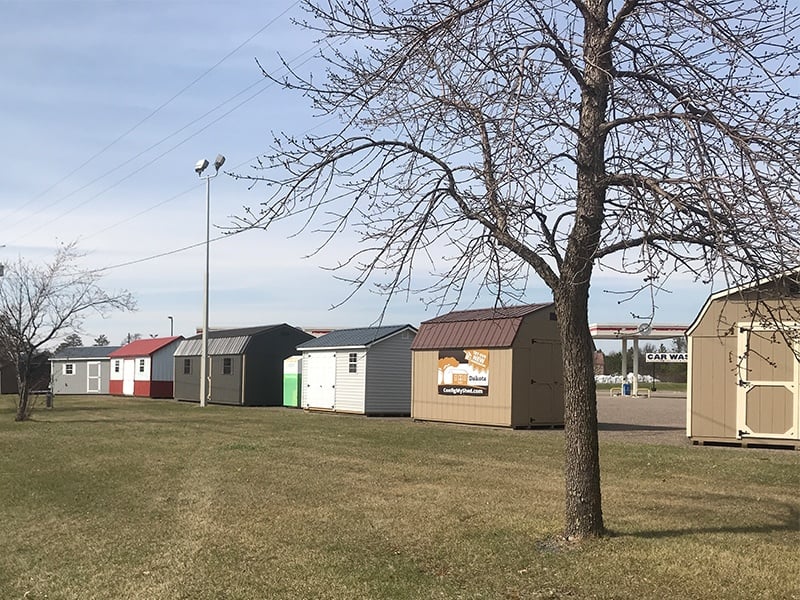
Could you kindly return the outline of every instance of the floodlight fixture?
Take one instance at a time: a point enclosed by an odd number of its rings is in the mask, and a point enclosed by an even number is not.
[[[221,155],[223,154],[218,154],[215,160],[214,165],[216,171],[218,172],[220,168],[221,168],[225,161],[225,156]]]
[[[195,166],[195,170],[198,175],[201,175],[206,168],[207,168],[209,164],[208,160],[204,159],[201,159],[196,162]]]

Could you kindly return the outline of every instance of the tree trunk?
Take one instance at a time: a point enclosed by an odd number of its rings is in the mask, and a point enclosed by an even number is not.
[[[582,538],[602,535],[604,531],[601,497],[596,395],[596,389],[593,370],[593,343],[589,329],[587,308],[588,300],[588,283],[560,290],[556,297],[556,310],[559,321],[563,355],[565,410],[565,478],[566,484],[565,535],[569,538]]]
[[[577,193],[575,219],[560,272],[559,283],[554,295],[559,322],[564,364],[566,517],[565,534],[568,538],[582,538],[602,535],[604,531],[601,503],[600,476],[593,352],[594,346],[589,330],[588,315],[589,290],[595,254],[600,238],[604,217],[605,189],[605,135],[603,129],[608,100],[611,65],[610,49],[604,31],[607,24],[608,0],[587,0],[585,6],[592,18],[586,18],[584,28],[584,54],[586,65],[584,70],[577,144]]]
[[[15,417],[15,421],[19,422],[28,420],[32,411],[30,404],[31,400],[29,390],[30,369],[28,363],[23,363],[18,365],[17,372],[18,396],[17,409]]]
[[[31,411],[29,405],[30,401],[30,397],[26,390],[20,390],[17,405],[17,409],[15,417],[15,421],[25,421],[29,419]]]

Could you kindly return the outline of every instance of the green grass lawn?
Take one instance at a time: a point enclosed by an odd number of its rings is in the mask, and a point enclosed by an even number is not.
[[[514,431],[416,423],[406,420],[305,413],[299,410],[222,407],[137,399],[56,397],[54,410],[37,410],[33,422],[15,423],[10,399],[0,402],[0,595],[1,599],[354,599],[727,598],[800,598],[800,452],[601,442],[605,519],[612,536],[576,546],[561,544],[557,537],[563,523],[563,431]]]

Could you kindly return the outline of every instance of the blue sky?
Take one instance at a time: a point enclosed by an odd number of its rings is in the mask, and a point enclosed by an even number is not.
[[[205,235],[205,187],[192,170],[197,159],[226,155],[225,169],[243,171],[267,150],[271,131],[283,130],[300,135],[319,124],[302,97],[287,93],[263,79],[255,60],[280,75],[279,53],[303,73],[322,71],[312,55],[317,45],[312,35],[290,24],[290,19],[304,16],[297,2],[241,0],[218,2],[169,0],[0,0],[0,157],[0,262],[51,259],[57,244],[75,241],[86,254],[83,266],[105,270],[102,285],[109,290],[127,288],[135,294],[139,308],[136,312],[86,320],[82,338],[87,345],[101,333],[116,345],[129,333],[168,336],[172,315],[175,334],[191,336],[202,321],[204,248],[176,251],[203,242]],[[251,232],[211,243],[210,320],[211,327],[244,326],[284,322],[299,326],[366,326],[379,319],[384,300],[364,290],[339,308],[331,310],[350,290],[323,267],[333,265],[349,251],[347,236],[323,254],[304,259],[314,248],[315,239],[306,235],[290,236],[295,230],[288,225],[281,229]],[[632,314],[650,314],[649,297],[619,304],[620,295],[604,291],[632,289],[637,283],[597,272],[590,302],[591,322],[633,322]],[[656,323],[691,323],[711,289],[687,280],[675,280],[668,291],[657,298]],[[262,193],[222,174],[211,182],[211,225],[223,225],[245,205],[256,206]],[[402,297],[391,303],[384,322],[417,324],[436,315],[417,298]],[[527,292],[530,303],[550,300],[547,289],[536,281]]]

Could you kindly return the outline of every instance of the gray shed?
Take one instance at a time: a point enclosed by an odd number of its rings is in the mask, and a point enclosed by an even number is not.
[[[110,377],[110,354],[120,348],[120,346],[91,346],[89,347],[68,347],[54,354],[50,359],[51,387],[53,394],[108,394]]]
[[[337,330],[299,345],[297,350],[302,352],[302,408],[370,415],[409,415],[411,407],[411,346],[417,331],[412,325],[398,325]]]
[[[286,324],[222,330],[212,330],[208,332],[208,344],[210,391],[211,402],[217,404],[228,404],[246,406],[281,406],[283,402],[283,361],[288,357],[296,354],[296,346],[314,337],[304,331]],[[181,341],[174,353],[174,398],[180,400],[199,401],[200,391],[200,364],[202,352],[202,336],[199,334]]]

